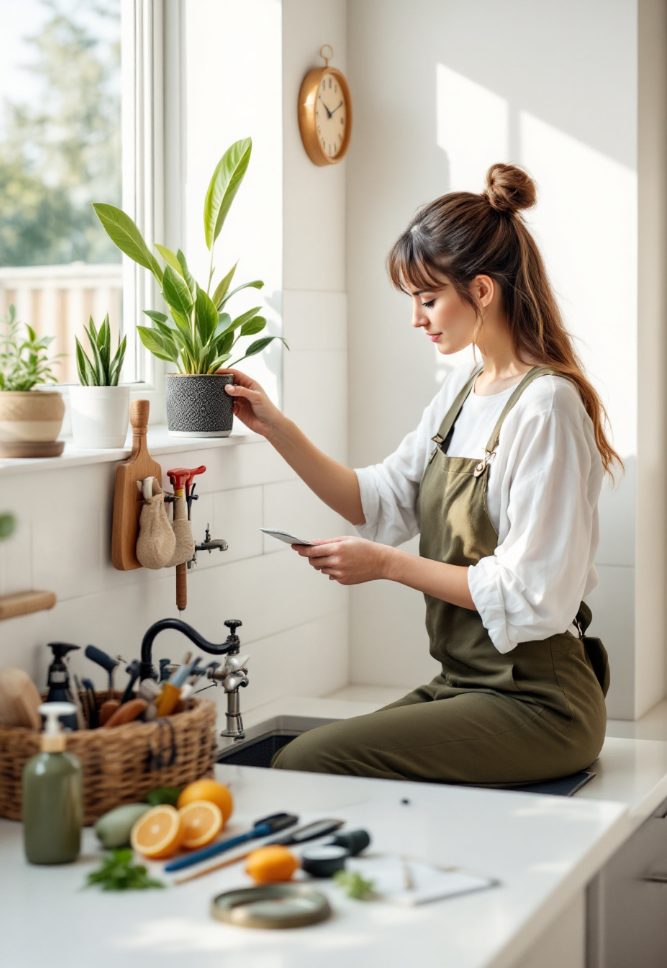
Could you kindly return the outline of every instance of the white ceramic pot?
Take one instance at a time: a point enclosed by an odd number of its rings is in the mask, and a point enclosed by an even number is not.
[[[61,393],[57,391],[33,391],[0,391],[0,442],[6,443],[39,442],[48,442],[55,441],[61,430],[65,407]]]
[[[85,449],[121,448],[125,445],[129,423],[130,386],[70,386],[70,401],[73,439],[75,447]]]

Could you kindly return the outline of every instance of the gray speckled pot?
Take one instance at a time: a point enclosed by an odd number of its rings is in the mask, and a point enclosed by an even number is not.
[[[231,433],[233,421],[233,399],[225,391],[225,386],[234,382],[232,374],[190,375],[168,374],[166,380],[166,399],[168,426],[169,433],[174,436],[185,437],[226,437]]]

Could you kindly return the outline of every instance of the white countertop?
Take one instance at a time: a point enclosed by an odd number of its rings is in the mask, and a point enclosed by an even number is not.
[[[232,788],[236,805],[228,834],[243,832],[259,817],[282,809],[300,814],[301,824],[328,816],[346,820],[350,828],[366,827],[374,838],[370,851],[405,855],[443,865],[460,866],[500,880],[500,887],[407,909],[383,901],[359,902],[346,899],[331,881],[314,882],[330,899],[335,915],[326,923],[298,930],[274,931],[249,930],[218,923],[208,914],[212,897],[226,889],[252,885],[241,864],[178,887],[169,883],[168,889],[115,895],[81,888],[87,872],[96,864],[99,851],[93,831],[85,830],[83,854],[75,864],[58,867],[33,867],[24,862],[20,824],[0,820],[0,907],[3,929],[2,966],[17,968],[49,963],[62,968],[94,963],[95,968],[175,968],[194,958],[198,968],[341,968],[399,968],[416,961],[420,968],[509,968],[531,947],[563,908],[578,894],[636,828],[667,796],[667,742],[610,738],[596,767],[598,775],[574,798],[537,796],[514,792],[218,766],[217,777]],[[276,714],[339,718],[371,710],[360,703],[292,698],[252,710],[245,718],[249,729]],[[161,865],[155,864],[152,872],[161,877]]]

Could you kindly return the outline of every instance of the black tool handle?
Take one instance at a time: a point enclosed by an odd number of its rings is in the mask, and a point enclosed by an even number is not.
[[[320,820],[297,829],[288,834],[270,841],[270,845],[294,845],[307,842],[314,839],[328,835],[339,829],[344,824],[343,820]]]
[[[126,668],[126,672],[129,674],[130,678],[121,699],[121,705],[131,700],[134,696],[134,686],[140,674],[141,666],[139,660],[133,660]]]
[[[368,847],[371,842],[370,836],[366,830],[362,829],[336,834],[326,845],[334,845],[346,848],[352,856],[355,856]]]
[[[109,673],[113,672],[119,663],[119,660],[113,658],[103,651],[93,645],[87,645],[84,651],[85,657],[101,666]]]
[[[97,707],[95,690],[93,682],[88,678],[84,678],[82,682],[85,692],[88,709],[88,727],[92,729],[99,727],[99,717]]]

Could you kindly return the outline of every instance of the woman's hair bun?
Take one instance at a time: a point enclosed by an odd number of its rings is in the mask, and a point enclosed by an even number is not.
[[[487,187],[483,193],[488,199],[492,207],[501,212],[512,214],[520,210],[529,208],[535,205],[537,197],[535,184],[527,172],[515,165],[500,163],[490,166],[486,176]]]

